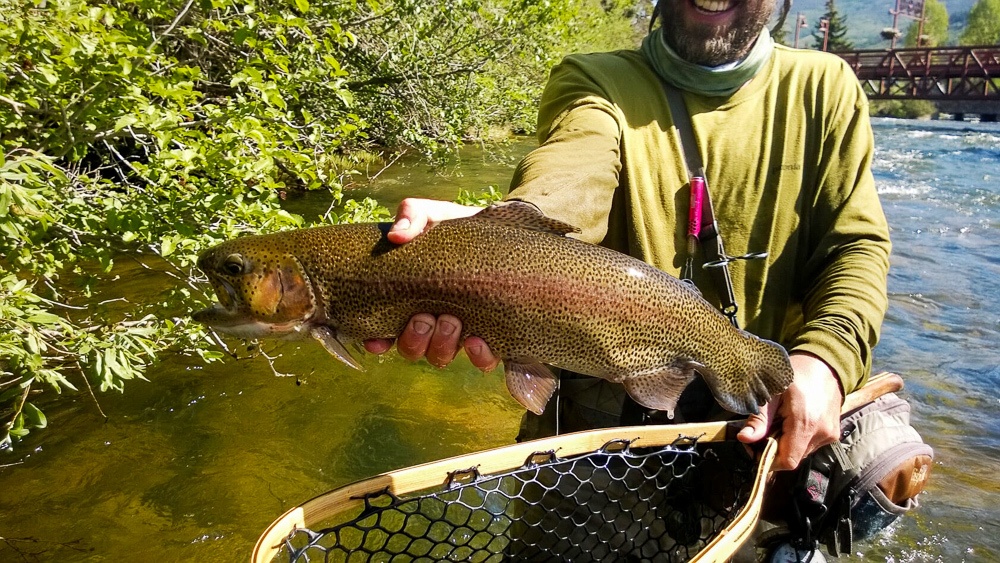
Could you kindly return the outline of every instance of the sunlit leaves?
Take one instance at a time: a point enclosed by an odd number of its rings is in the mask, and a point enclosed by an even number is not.
[[[485,207],[502,200],[503,193],[498,186],[490,185],[485,190],[479,191],[461,189],[458,196],[454,202],[464,205]]]
[[[1000,0],[977,0],[969,13],[966,26],[960,37],[960,44],[965,45],[995,45],[1000,44]]]
[[[463,0],[109,0],[0,0],[0,425],[0,444],[47,423],[34,396],[42,390],[74,389],[85,384],[100,390],[122,390],[128,381],[147,377],[158,356],[168,349],[212,361],[224,357],[185,313],[208,301],[194,265],[200,249],[247,232],[277,231],[307,224],[280,205],[291,190],[327,190],[333,202],[323,222],[386,220],[389,212],[372,199],[343,202],[341,183],[361,170],[379,168],[377,152],[412,147],[431,156],[498,129],[529,130],[534,120],[535,101],[546,73],[580,31],[629,30],[630,20],[607,18],[597,1]],[[162,292],[134,302],[101,296],[123,276],[135,276],[134,265],[161,273]],[[489,201],[500,192],[466,195],[470,200]]]
[[[903,42],[906,47],[920,46],[925,47],[935,47],[948,44],[949,32],[949,15],[946,7],[940,0],[924,0],[924,22],[913,21],[907,29]]]

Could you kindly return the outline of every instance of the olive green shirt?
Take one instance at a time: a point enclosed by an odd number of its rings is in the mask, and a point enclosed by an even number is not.
[[[721,233],[729,255],[766,251],[768,258],[730,264],[740,326],[757,335],[779,342],[791,351],[805,351],[820,357],[839,375],[846,393],[858,387],[870,373],[872,352],[887,305],[886,280],[890,248],[889,235],[872,177],[873,136],[868,116],[867,101],[853,72],[839,57],[815,51],[796,50],[777,45],[768,65],[750,82],[730,97],[707,98],[685,93]],[[638,50],[570,56],[553,69],[541,101],[538,126],[540,146],[525,157],[517,169],[509,198],[531,202],[546,214],[581,228],[580,238],[634,255],[678,277],[688,256],[686,239],[689,193],[686,169],[662,84]],[[695,282],[710,302],[719,302],[697,252]]]

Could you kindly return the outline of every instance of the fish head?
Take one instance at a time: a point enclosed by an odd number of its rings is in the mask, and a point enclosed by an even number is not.
[[[218,300],[214,305],[193,314],[193,319],[223,333],[242,338],[294,335],[307,330],[317,311],[316,297],[308,276],[300,261],[291,253],[274,244],[271,237],[246,237],[223,243],[202,253],[197,264],[200,270],[205,273],[214,289]]]

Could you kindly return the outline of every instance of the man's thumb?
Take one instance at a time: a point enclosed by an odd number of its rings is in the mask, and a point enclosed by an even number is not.
[[[754,443],[761,440],[766,437],[769,426],[768,409],[762,409],[759,414],[751,415],[744,426],[737,435],[737,439],[744,443]]]
[[[400,204],[396,219],[389,231],[387,235],[389,240],[395,244],[403,244],[409,242],[423,231],[427,225],[428,221],[428,216],[415,205],[407,200]]]

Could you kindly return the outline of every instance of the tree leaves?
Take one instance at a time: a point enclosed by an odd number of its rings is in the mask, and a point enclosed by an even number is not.
[[[978,0],[969,13],[967,24],[960,37],[960,44],[965,45],[995,45],[1000,44],[1000,0]]]
[[[529,131],[534,121],[535,101],[549,67],[571,46],[604,47],[593,42],[629,35],[633,17],[600,9],[597,1],[380,0],[324,2],[301,0],[48,0],[44,3],[0,0],[0,425],[0,445],[48,422],[27,394],[89,386],[122,392],[127,381],[143,378],[165,350],[196,355],[210,362],[224,357],[184,315],[208,300],[194,265],[201,248],[240,234],[301,227],[308,221],[281,208],[281,198],[290,190],[325,190],[338,205],[343,199],[342,183],[372,162],[379,151],[412,148],[433,156],[500,127]],[[108,299],[103,295],[116,281],[143,271],[159,271],[163,292],[137,299],[129,295]],[[320,221],[368,221],[388,218],[388,211],[372,199],[332,207]],[[494,198],[496,191],[468,198]]]

